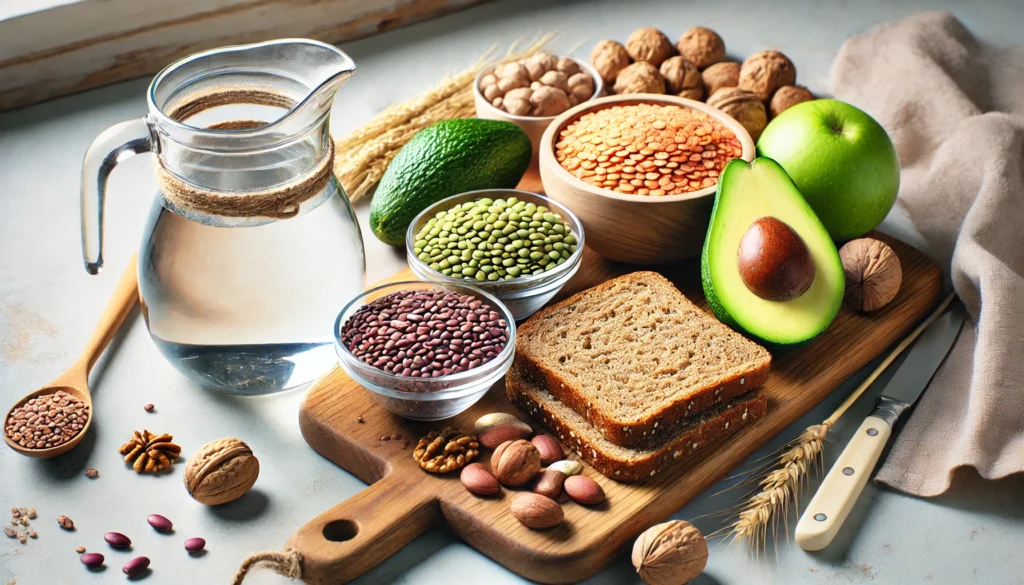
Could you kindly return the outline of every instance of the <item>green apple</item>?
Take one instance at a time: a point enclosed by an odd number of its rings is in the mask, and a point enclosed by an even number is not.
[[[757,154],[774,160],[781,165],[834,239],[840,242],[861,236],[877,226],[886,216],[896,200],[900,181],[899,161],[891,140],[881,125],[865,112],[847,103],[830,99],[819,99],[798,104],[784,111],[767,126],[757,143]]]

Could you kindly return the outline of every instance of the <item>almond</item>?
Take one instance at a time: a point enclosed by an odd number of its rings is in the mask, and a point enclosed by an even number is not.
[[[595,505],[605,501],[605,495],[602,487],[595,481],[588,477],[580,475],[574,475],[565,479],[563,487],[568,496],[578,503],[585,505]]]
[[[531,441],[537,448],[540,454],[542,465],[549,465],[564,458],[564,453],[560,445],[552,436],[545,434],[541,434],[533,437]]]
[[[524,426],[531,430],[528,432],[532,435],[532,428],[526,423],[522,421],[514,415],[507,413],[498,412],[485,415],[479,418],[475,423],[475,429],[477,436],[491,428],[499,425],[508,424],[516,424]]]
[[[501,484],[512,487],[524,485],[534,477],[540,469],[540,456],[536,447],[530,442],[523,439],[512,441],[507,441],[500,444],[495,450],[491,459],[491,468],[495,476]]]
[[[550,469],[544,469],[537,475],[533,491],[536,493],[547,497],[556,500],[562,491],[563,484],[568,476],[559,471]]]
[[[545,496],[533,493],[522,493],[512,500],[510,509],[513,516],[523,525],[533,529],[542,529],[554,527],[560,523],[564,517],[563,509],[553,500]]]
[[[480,463],[472,463],[464,467],[460,475],[460,480],[469,492],[479,495],[491,495],[500,491],[500,485],[496,478]]]
[[[507,441],[514,441],[520,439],[526,439],[532,434],[532,430],[529,426],[522,423],[514,424],[500,424],[486,429],[478,434],[478,440],[482,446],[493,449]]]

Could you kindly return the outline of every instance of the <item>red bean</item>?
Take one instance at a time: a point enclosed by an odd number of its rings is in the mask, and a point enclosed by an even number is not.
[[[157,514],[152,514],[148,516],[147,521],[153,528],[159,531],[171,531],[173,527],[172,522],[164,516]]]
[[[203,538],[196,537],[190,538],[185,541],[184,546],[188,553],[193,554],[202,551],[205,547],[206,542]]]
[[[111,547],[119,549],[131,548],[131,540],[123,534],[115,532],[109,532],[104,535],[104,539]]]
[[[143,573],[150,566],[150,558],[143,556],[139,556],[129,561],[122,569],[123,572],[130,577],[134,577]]]
[[[80,558],[81,562],[88,567],[92,568],[102,566],[104,562],[104,555],[97,553],[87,553],[81,555]]]

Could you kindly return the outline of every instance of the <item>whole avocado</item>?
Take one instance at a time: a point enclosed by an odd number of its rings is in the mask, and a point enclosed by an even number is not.
[[[530,164],[532,151],[530,140],[520,127],[510,122],[478,119],[453,119],[439,122],[420,131],[402,148],[387,168],[377,188],[371,204],[369,223],[372,231],[384,243],[394,246],[403,246],[408,227],[418,214],[431,205],[447,197],[473,190],[515,188]]]

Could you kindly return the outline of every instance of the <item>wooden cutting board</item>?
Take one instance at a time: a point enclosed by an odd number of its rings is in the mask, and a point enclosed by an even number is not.
[[[303,580],[313,584],[345,583],[374,567],[434,525],[445,523],[470,545],[521,576],[544,583],[572,583],[593,575],[626,550],[641,531],[667,518],[713,484],[911,330],[937,304],[941,291],[941,270],[921,252],[891,237],[873,234],[890,244],[901,260],[904,278],[901,290],[891,305],[874,314],[856,314],[844,308],[828,331],[803,348],[774,354],[772,373],[765,387],[770,400],[766,417],[704,453],[700,459],[682,463],[641,484],[617,484],[587,467],[584,473],[602,484],[608,500],[598,508],[586,508],[571,502],[564,503],[565,521],[554,529],[539,532],[525,528],[509,514],[509,502],[516,492],[506,488],[499,496],[477,497],[464,490],[456,473],[441,477],[423,472],[411,458],[416,439],[446,424],[469,431],[478,417],[494,411],[514,412],[524,420],[531,420],[509,404],[500,383],[469,411],[442,423],[419,423],[398,418],[376,404],[369,393],[337,369],[313,385],[300,409],[300,426],[305,439],[319,454],[372,485],[306,524],[287,544],[303,554]],[[580,271],[560,293],[561,298],[637,268],[608,262],[587,250]],[[704,303],[696,259],[659,269],[695,302]],[[387,280],[416,279],[408,269]],[[483,451],[481,461],[488,461],[490,451]]]

